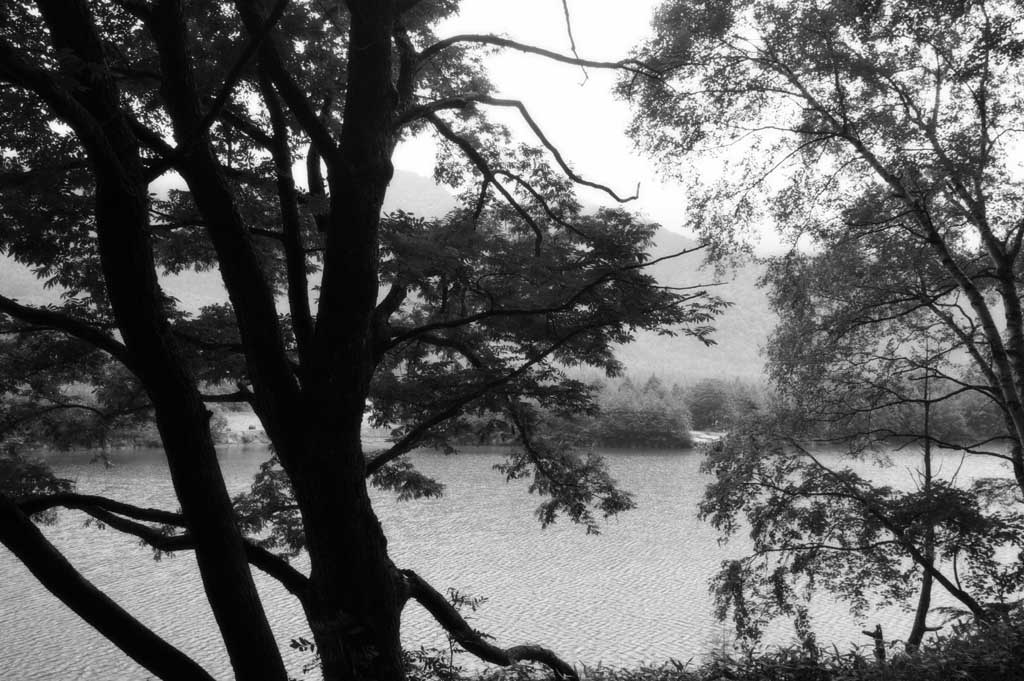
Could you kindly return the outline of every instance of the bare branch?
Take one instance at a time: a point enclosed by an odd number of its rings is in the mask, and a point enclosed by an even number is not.
[[[463,108],[473,103],[477,103],[500,107],[515,108],[543,145],[552,155],[563,172],[576,184],[600,190],[621,204],[638,199],[638,193],[628,196],[621,196],[606,185],[588,180],[577,174],[567,163],[559,150],[548,138],[532,116],[522,101],[513,99],[503,99],[484,94],[468,94],[462,96],[441,100],[411,109],[399,120],[399,126],[442,109]]]
[[[431,615],[465,650],[487,662],[502,666],[508,666],[521,662],[538,662],[550,668],[557,677],[578,681],[579,677],[575,669],[560,658],[553,651],[538,645],[521,645],[508,648],[501,648],[489,642],[485,636],[474,630],[444,596],[412,570],[400,570],[401,574],[405,581],[409,595],[427,610]]]
[[[287,294],[292,325],[301,364],[306,364],[314,328],[308,292],[307,267],[305,248],[302,237],[302,228],[298,205],[298,194],[292,170],[292,159],[288,138],[288,128],[283,109],[268,77],[262,72],[259,79],[261,92],[269,113],[273,132],[271,149],[275,171],[281,215],[282,234],[287,276]]]
[[[653,78],[660,79],[660,74],[652,67],[636,59],[627,59],[616,61],[604,61],[585,59],[561,54],[553,51],[497,36],[485,34],[460,34],[439,41],[425,48],[420,54],[420,61],[424,62],[448,48],[461,43],[488,45],[510,49],[539,56],[559,62],[584,67],[602,69],[623,70]]]
[[[49,309],[31,307],[19,304],[14,300],[0,295],[0,313],[5,313],[14,318],[37,327],[59,331],[89,343],[114,357],[130,368],[132,363],[127,347],[111,336],[89,323],[66,314]]]
[[[172,552],[195,549],[195,542],[189,534],[167,535],[156,529],[95,507],[83,507],[82,510],[103,523],[118,531],[136,536],[157,551]],[[276,580],[301,601],[305,599],[308,586],[308,579],[281,557],[257,545],[250,540],[245,540],[245,550],[249,563]]]
[[[496,178],[494,173],[487,161],[477,149],[466,139],[456,133],[450,126],[434,113],[427,113],[423,116],[431,122],[441,135],[458,146],[483,175],[485,179],[495,186],[506,200],[535,233],[535,252],[539,254],[543,238],[543,233],[539,225],[529,213]]]
[[[575,41],[572,28],[571,16],[568,4],[568,0],[562,0],[562,5],[564,14],[566,30],[570,45],[570,49],[574,57],[578,60],[580,60]],[[585,68],[581,63],[580,68],[584,76],[584,83],[589,79],[589,75]]]
[[[31,497],[19,500],[18,505],[22,512],[31,515],[58,507],[82,510],[89,508],[97,508],[141,521],[181,527],[186,527],[185,519],[181,514],[159,509],[141,507],[100,496],[70,493],[55,494]]]
[[[115,529],[138,537],[159,551],[194,550],[196,541],[187,533],[168,535],[142,522],[185,528],[186,524],[184,517],[180,514],[158,509],[140,507],[100,496],[71,493],[60,493],[29,498],[18,501],[16,506],[24,515],[31,515],[57,507],[80,510]],[[257,545],[250,540],[245,540],[245,550],[249,563],[278,580],[292,593],[301,599],[305,596],[307,579],[284,559]]]
[[[61,553],[51,544],[23,511],[4,495],[0,495],[0,540],[33,574],[46,588],[72,610],[134,660],[159,678],[170,681],[213,681],[213,677],[195,662],[147,628],[81,575]]]

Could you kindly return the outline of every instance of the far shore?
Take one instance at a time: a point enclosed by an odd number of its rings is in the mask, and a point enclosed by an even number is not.
[[[222,413],[227,422],[223,440],[225,444],[261,444],[270,442],[258,418],[250,411],[226,411]],[[362,438],[364,443],[383,446],[387,443],[390,436],[390,430],[381,428],[374,428],[364,423]],[[720,440],[726,433],[722,431],[701,431],[695,430],[690,433],[693,443],[693,448],[698,448]]]

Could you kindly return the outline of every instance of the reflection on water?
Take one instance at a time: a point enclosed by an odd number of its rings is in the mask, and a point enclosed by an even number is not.
[[[713,620],[707,582],[722,560],[743,554],[743,541],[718,546],[715,531],[695,518],[695,506],[706,480],[699,473],[699,453],[607,452],[610,468],[623,486],[633,492],[640,507],[608,522],[600,536],[590,536],[564,521],[542,531],[532,512],[539,501],[520,483],[505,484],[492,466],[502,458],[499,449],[477,449],[453,457],[424,451],[413,456],[420,469],[447,484],[444,499],[397,503],[390,495],[375,493],[375,500],[396,565],[414,569],[441,590],[451,586],[466,594],[490,599],[474,616],[473,626],[494,636],[500,645],[540,641],[574,662],[611,665],[700,657],[728,638],[729,628]],[[147,625],[195,658],[218,678],[231,675],[190,554],[153,561],[151,551],[114,531],[85,528],[82,514],[64,511],[57,525],[43,530],[81,572]],[[6,550],[0,548],[0,679],[145,679],[148,675],[50,595]],[[127,450],[113,453],[114,468],[89,464],[89,454],[52,454],[48,459],[58,474],[78,480],[78,490],[149,506],[176,509],[165,462],[157,450]],[[863,643],[862,624],[837,605],[822,601],[811,609],[819,641],[844,647]],[[282,641],[308,634],[295,601],[272,581],[256,573],[275,631]],[[223,450],[221,460],[231,493],[243,490],[268,453],[266,449],[236,447]],[[406,645],[440,645],[444,638],[422,610],[411,604],[402,621]],[[911,618],[896,609],[870,617],[898,637],[909,628]],[[971,476],[1006,475],[996,461],[980,460],[969,465]],[[883,474],[892,485],[908,479],[908,470],[898,463]],[[789,642],[792,629],[781,624],[769,633],[773,642]],[[283,646],[296,676],[307,658]],[[938,464],[953,471],[961,460],[952,456]]]

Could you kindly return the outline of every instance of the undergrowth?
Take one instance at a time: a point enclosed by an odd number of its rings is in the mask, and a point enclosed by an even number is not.
[[[1013,620],[982,625],[960,626],[947,635],[934,637],[913,654],[889,647],[885,661],[878,661],[870,650],[842,651],[800,647],[761,649],[733,655],[718,655],[700,664],[675,661],[654,665],[640,665],[632,668],[584,667],[578,671],[585,681],[1024,681],[1024,616]],[[436,664],[430,671],[421,667],[412,674],[413,678],[443,681],[546,681],[552,678],[549,670],[527,665],[469,673],[449,668],[439,673]]]

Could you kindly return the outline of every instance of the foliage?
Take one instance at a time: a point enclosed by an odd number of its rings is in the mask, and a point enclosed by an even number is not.
[[[766,348],[779,405],[770,416],[733,435],[713,450],[706,466],[717,476],[704,502],[703,513],[727,533],[737,531],[740,516],[748,523],[755,545],[753,561],[728,564],[718,584],[722,607],[734,609],[743,630],[756,630],[764,617],[789,613],[797,593],[824,586],[861,608],[867,583],[879,586],[883,598],[899,601],[910,595],[913,573],[923,569],[981,618],[986,612],[964,589],[1000,601],[1021,586],[1016,567],[996,567],[990,558],[999,546],[1020,550],[1020,520],[1015,508],[987,508],[975,492],[937,477],[929,466],[931,447],[948,447],[1009,460],[1017,487],[1024,490],[1024,413],[1021,409],[1024,333],[1018,278],[1024,224],[1019,219],[1022,179],[1016,158],[1022,119],[1020,4],[1011,2],[821,1],[797,3],[756,0],[698,4],[669,0],[657,11],[653,37],[637,51],[663,78],[623,80],[621,91],[637,105],[632,131],[640,142],[683,174],[690,154],[715,148],[721,172],[696,177],[689,224],[710,238],[719,263],[741,250],[761,224],[773,224],[792,250],[768,260],[764,280],[781,321]],[[923,446],[917,492],[878,486],[853,467],[860,461],[876,462],[884,445]],[[966,559],[979,576],[976,585],[945,578],[932,552],[947,562]],[[939,414],[965,407],[982,416],[975,424],[943,425]],[[821,446],[837,448],[840,454],[825,461]]]
[[[374,482],[410,497],[441,491],[401,458],[418,446],[448,446],[471,419],[501,413],[512,423],[519,446],[510,451],[504,475],[530,478],[546,524],[562,514],[592,530],[600,519],[632,505],[598,458],[560,445],[539,430],[540,411],[560,417],[593,411],[593,391],[566,371],[582,364],[614,377],[621,369],[613,350],[643,332],[689,335],[706,342],[723,303],[699,288],[664,288],[648,273],[653,226],[619,209],[584,215],[571,188],[581,182],[625,203],[628,199],[574,172],[518,102],[497,98],[480,62],[487,49],[511,49],[582,63],[493,35],[440,38],[434,30],[460,6],[455,0],[252,3],[143,2],[27,0],[10,4],[0,22],[0,136],[0,252],[34,271],[62,297],[50,307],[30,307],[0,294],[0,334],[18,341],[0,351],[15,366],[23,343],[44,360],[35,372],[11,377],[2,402],[38,415],[76,384],[96,390],[96,403],[80,404],[102,421],[128,412],[153,415],[182,512],[136,509],[101,499],[113,526],[156,546],[195,551],[202,582],[236,676],[283,681],[287,674],[252,577],[253,565],[281,581],[303,604],[327,680],[366,678],[395,681],[402,675],[399,632],[401,580],[366,488]],[[459,193],[461,205],[440,219],[381,213],[398,143],[427,130],[441,143],[435,177]],[[231,500],[217,462],[210,405],[234,401],[252,404],[276,454],[244,495]],[[137,621],[117,616],[109,600],[84,597],[87,584],[74,579],[63,598],[102,609],[74,608],[156,676],[195,677],[198,667]],[[230,303],[189,310],[162,291],[160,276],[190,270],[218,270]],[[384,451],[364,452],[359,435],[364,418],[395,430],[396,440]],[[534,143],[523,143],[486,115],[493,108],[517,112],[530,124]],[[308,577],[285,560],[304,548],[311,562]],[[36,555],[60,556],[37,534]],[[154,532],[154,517],[178,529],[171,535]],[[599,66],[644,70],[630,61]]]
[[[1002,503],[990,505],[978,491],[990,483],[983,479],[967,489],[935,477],[925,486],[911,489],[879,485],[871,480],[870,466],[892,466],[870,447],[858,450],[809,450],[794,425],[802,416],[791,416],[788,422],[778,413],[730,434],[710,447],[701,470],[714,476],[700,505],[700,515],[727,536],[748,531],[753,544],[751,554],[740,560],[726,561],[713,583],[718,617],[732,616],[739,638],[756,641],[764,624],[777,617],[799,618],[801,605],[823,591],[847,602],[857,615],[881,604],[906,603],[919,587],[922,572],[932,566],[941,572],[953,565],[958,578],[941,583],[970,609],[975,602],[1006,603],[1018,598],[1024,581],[1020,560],[1006,560],[1007,551],[1019,553],[1024,541],[1024,516]]]
[[[984,413],[986,422],[975,440],[969,426],[949,435],[969,446],[1006,436],[1018,483],[1024,489],[1024,412],[1019,409],[1024,332],[1017,284],[1024,227],[1017,216],[1022,184],[1017,155],[1022,127],[1020,4],[1011,2],[937,3],[901,0],[868,3],[739,1],[716,3],[665,2],[654,21],[654,36],[638,51],[663,78],[625,80],[620,90],[637,104],[633,134],[659,157],[683,172],[688,154],[716,147],[722,171],[695,189],[689,222],[715,242],[715,254],[723,257],[741,247],[760,225],[773,224],[793,251],[770,260],[766,281],[785,320],[776,337],[776,378],[810,385],[812,374],[835,376],[830,385],[879,379],[871,410],[880,407],[887,387],[921,367],[922,337],[929,338],[928,364],[940,389],[950,400],[965,399]],[[824,396],[834,406],[846,397],[841,390],[808,396],[808,403]],[[899,422],[882,423],[893,431]]]
[[[704,379],[689,387],[675,383],[667,387],[653,374],[642,384],[631,377],[592,382],[588,387],[595,396],[590,403],[576,405],[576,411],[561,409],[557,412],[540,408],[537,430],[546,436],[560,438],[576,447],[599,447],[653,449],[676,449],[693,447],[690,429],[727,430],[739,426],[762,408],[762,396],[754,386],[737,380]],[[499,413],[482,413],[465,417],[458,432],[453,435],[453,444],[507,444],[516,442],[515,428],[511,420]]]
[[[9,437],[0,450],[0,494],[16,500],[30,497],[68,492],[75,490],[73,481],[56,477],[50,468],[43,462],[32,459],[20,452],[20,443]],[[52,508],[33,515],[36,522],[51,523],[56,519],[56,513]]]
[[[684,398],[691,414],[693,428],[700,430],[722,431],[736,428],[755,415],[761,407],[762,397],[755,392],[753,387],[736,380],[728,382],[718,379],[704,379],[684,391]]]
[[[652,375],[642,386],[638,386],[629,379],[623,380],[617,385],[611,384],[604,386],[599,399],[599,416],[589,429],[589,433],[596,443],[602,446],[638,448],[684,448],[692,446],[690,435],[690,417],[685,402],[679,399],[677,392],[666,388],[656,376]]]
[[[149,406],[138,384],[124,368],[85,343],[49,331],[22,338],[0,340],[0,437],[15,438],[27,445],[60,448],[99,448],[131,438],[133,434],[143,432],[150,423]]]
[[[981,681],[1017,681],[1024,672],[1024,624],[1017,615],[1010,619],[983,625],[957,625],[949,634],[932,638],[915,654],[907,654],[895,647],[889,659],[881,665],[863,648],[847,652],[825,649],[809,650],[803,647],[752,649],[738,655],[720,655],[701,663],[672,660],[661,664],[647,664],[623,668],[600,666],[583,668],[580,676],[586,681],[716,681],[724,678],[733,681],[947,681],[951,679],[967,679]],[[525,665],[511,668],[462,673],[458,678],[468,681],[540,681],[554,678],[549,672]],[[416,676],[421,681],[450,679],[439,675]]]

